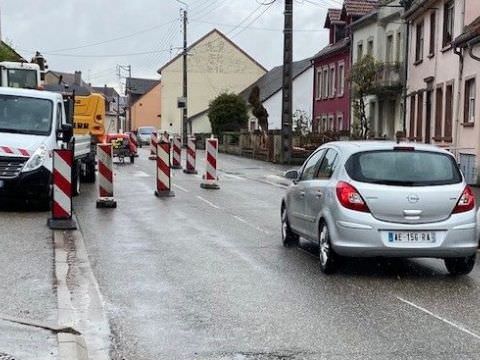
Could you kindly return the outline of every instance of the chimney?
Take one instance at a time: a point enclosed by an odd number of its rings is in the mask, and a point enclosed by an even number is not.
[[[81,84],[82,79],[81,77],[81,73],[82,75],[81,71],[75,71],[74,78],[74,84],[80,86]]]

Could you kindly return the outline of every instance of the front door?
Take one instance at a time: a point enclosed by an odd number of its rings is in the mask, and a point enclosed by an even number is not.
[[[331,178],[338,162],[338,154],[336,150],[332,149],[328,149],[315,175],[315,179],[309,182],[306,193],[306,214],[307,232],[306,236],[315,241],[318,239],[318,235],[317,220],[324,207],[328,204],[328,198],[334,195],[331,190]]]
[[[295,232],[305,235],[308,225],[305,212],[306,208],[306,202],[305,204],[307,190],[309,183],[313,180],[325,152],[325,149],[320,149],[309,157],[302,168],[299,178],[289,192],[288,205],[288,216],[290,225]]]

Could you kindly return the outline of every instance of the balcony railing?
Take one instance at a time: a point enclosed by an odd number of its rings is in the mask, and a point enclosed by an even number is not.
[[[379,65],[377,73],[377,87],[396,87],[402,85],[402,79],[401,72],[402,66],[398,63],[383,63]]]

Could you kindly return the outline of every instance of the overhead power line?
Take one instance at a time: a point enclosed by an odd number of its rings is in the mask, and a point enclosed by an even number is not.
[[[171,48],[167,48],[169,49],[155,50],[140,52],[127,53],[115,54],[91,54],[87,55],[83,54],[70,54],[58,53],[42,52],[42,54],[51,56],[70,57],[93,58],[100,58],[117,57],[130,56],[145,55],[158,53],[165,52],[169,52]],[[25,51],[28,52],[32,50],[30,50],[20,49],[21,51]]]
[[[266,28],[260,27],[242,26],[238,27],[238,25],[225,23],[219,23],[207,21],[205,21],[197,19],[190,19],[190,22],[202,23],[207,24],[219,26],[234,27],[251,30],[269,31],[276,32],[281,32],[284,30],[281,28]],[[320,32],[325,31],[324,29],[294,29],[293,32]]]

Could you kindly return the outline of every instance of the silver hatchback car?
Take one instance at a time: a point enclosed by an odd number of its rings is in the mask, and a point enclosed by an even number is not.
[[[465,181],[451,153],[434,146],[421,144],[398,144],[391,142],[332,142],[319,147],[305,162],[299,171],[290,170],[284,175],[294,181],[288,189],[281,205],[282,239],[285,246],[297,245],[300,236],[318,244],[321,270],[325,273],[334,272],[340,256],[357,257],[424,257],[443,258],[448,272],[456,275],[467,274],[473,269],[478,242],[474,194]]]

